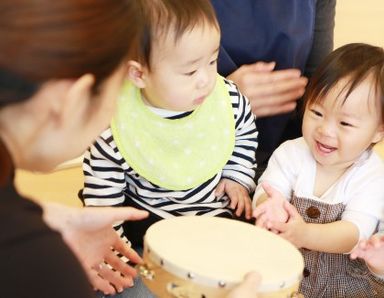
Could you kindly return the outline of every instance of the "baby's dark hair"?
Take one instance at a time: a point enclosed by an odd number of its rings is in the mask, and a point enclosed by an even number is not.
[[[143,27],[141,31],[141,36],[139,36],[140,44],[136,53],[138,61],[150,68],[151,54],[154,42],[166,37],[170,34],[176,44],[184,33],[191,30],[197,25],[211,25],[215,27],[219,30],[219,27],[215,12],[209,0],[189,0],[185,1],[177,0],[135,0],[139,2],[141,7],[140,16],[142,20]]]
[[[383,48],[361,43],[352,43],[343,46],[337,49],[327,56],[325,60],[319,67],[314,74],[306,90],[305,99],[305,106],[322,101],[329,91],[342,79],[347,78],[348,83],[341,89],[340,94],[345,94],[342,100],[344,104],[346,99],[357,86],[369,76],[372,76],[373,82],[373,90],[380,100],[382,119],[384,119],[384,52]]]

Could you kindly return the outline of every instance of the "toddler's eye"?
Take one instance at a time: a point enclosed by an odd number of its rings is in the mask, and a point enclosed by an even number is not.
[[[186,73],[184,73],[184,75],[189,76],[191,76],[195,74],[196,72],[196,70]]]
[[[217,62],[217,57],[214,61],[213,59],[209,64],[211,65],[215,65]]]
[[[348,127],[352,127],[354,126],[350,123],[343,121],[342,122],[341,120],[340,125]]]
[[[319,117],[322,117],[322,114],[316,110],[312,109],[310,111],[315,115]]]

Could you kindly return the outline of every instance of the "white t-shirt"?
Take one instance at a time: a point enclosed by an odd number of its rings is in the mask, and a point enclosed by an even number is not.
[[[342,215],[342,219],[352,222],[358,227],[360,234],[360,239],[368,238],[375,230],[379,221],[384,218],[384,162],[374,151],[370,149],[364,152],[351,168],[320,197],[315,196],[313,192],[314,191],[316,172],[316,163],[306,143],[303,138],[298,138],[284,143],[277,148],[271,157],[266,170],[260,178],[255,194],[253,203],[255,207],[255,198],[258,198],[263,192],[261,182],[266,181],[272,186],[278,190],[289,200],[292,198],[293,193],[298,197],[311,199],[330,204],[335,204],[342,203],[346,205],[345,210]]]

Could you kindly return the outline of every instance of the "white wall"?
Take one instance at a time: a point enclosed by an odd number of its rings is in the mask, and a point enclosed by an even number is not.
[[[335,41],[335,48],[347,43],[354,42],[363,42],[384,47],[384,0],[337,0],[336,12]]]

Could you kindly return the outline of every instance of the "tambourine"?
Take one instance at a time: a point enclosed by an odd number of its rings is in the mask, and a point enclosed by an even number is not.
[[[158,297],[183,297],[196,298],[224,297],[227,293],[242,281],[246,273],[253,271],[259,272],[262,277],[262,282],[259,288],[259,297],[303,297],[297,293],[302,276],[304,262],[301,253],[290,243],[279,236],[250,224],[234,220],[215,217],[195,216],[187,216],[162,220],[152,225],[147,231],[144,238],[144,250],[143,254],[144,264],[138,269],[146,286]]]

